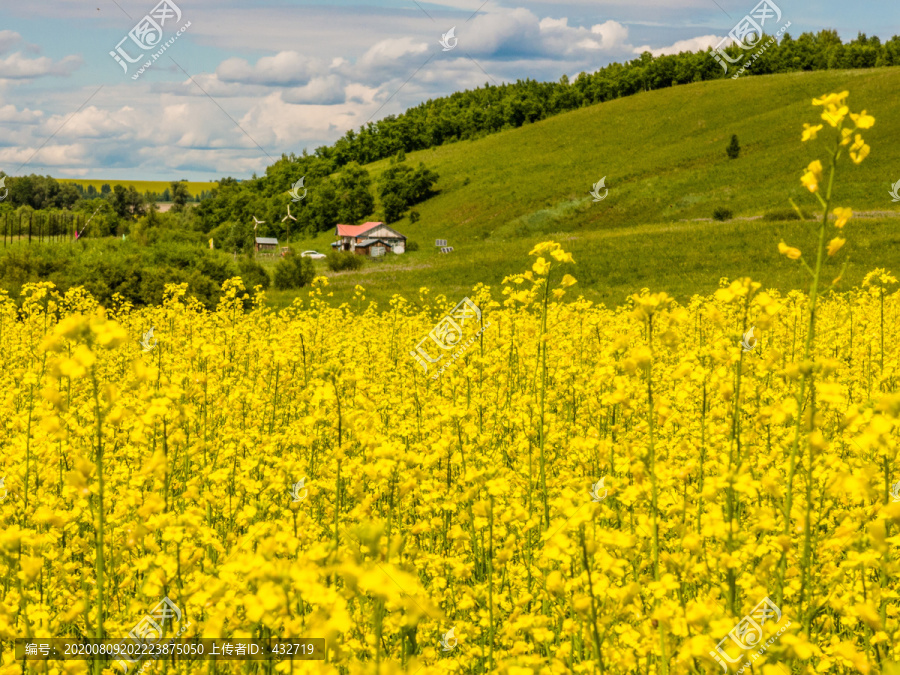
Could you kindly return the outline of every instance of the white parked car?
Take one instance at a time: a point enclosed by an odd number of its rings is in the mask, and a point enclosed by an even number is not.
[[[312,259],[323,259],[327,257],[325,255],[313,250],[309,250],[301,253],[301,257],[308,257]]]

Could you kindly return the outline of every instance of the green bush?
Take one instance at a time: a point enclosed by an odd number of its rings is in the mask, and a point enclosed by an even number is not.
[[[361,268],[364,265],[363,256],[351,252],[334,251],[327,253],[326,260],[326,264],[329,270],[333,271],[354,270]]]
[[[251,291],[259,284],[263,290],[269,289],[271,281],[268,274],[263,266],[249,257],[245,257],[240,260],[238,266],[245,289]]]
[[[19,299],[23,283],[52,280],[61,293],[74,286],[82,286],[102,305],[109,306],[115,293],[135,306],[160,304],[164,287],[166,283],[188,283],[187,297],[194,297],[210,309],[214,309],[221,294],[220,289],[224,280],[240,275],[238,270],[228,255],[184,242],[162,242],[149,246],[140,246],[134,240],[86,239],[74,242],[12,246],[0,252],[0,288],[8,291],[13,298]]]
[[[394,193],[387,193],[382,199],[382,204],[384,216],[384,222],[389,224],[397,221],[401,218],[406,207],[406,203],[401,197]]]
[[[419,246],[418,242],[414,241],[407,241],[405,249],[407,252],[419,251]]]
[[[727,156],[732,159],[738,158],[741,149],[736,135],[733,135],[730,143],[726,150]]]
[[[420,219],[420,215],[418,211],[414,210],[412,210],[409,214],[410,223],[415,223],[419,221]]]
[[[724,221],[731,220],[733,216],[732,211],[726,208],[721,207],[717,207],[713,213],[713,219],[717,221]]]
[[[274,283],[277,289],[282,290],[296,289],[305,286],[311,282],[315,275],[314,267],[311,259],[297,255],[291,250],[276,264],[274,272]]]
[[[780,210],[775,210],[767,212],[764,216],[764,220],[769,221],[783,221],[800,220],[800,217],[796,211],[792,209],[782,209]]]

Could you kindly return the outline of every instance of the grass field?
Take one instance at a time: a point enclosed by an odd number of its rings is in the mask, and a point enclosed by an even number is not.
[[[594,106],[475,141],[457,143],[406,155],[410,164],[425,163],[440,174],[437,196],[415,207],[422,219],[413,225],[406,217],[392,226],[422,246],[420,251],[368,265],[359,272],[334,275],[332,289],[337,300],[349,298],[357,282],[366,287],[370,297],[384,304],[395,291],[414,298],[422,285],[456,297],[480,282],[496,286],[535,242],[551,237],[564,242],[579,264],[579,289],[590,299],[616,304],[645,285],[684,297],[716,287],[720,277],[748,274],[784,291],[806,283],[776,252],[782,237],[803,242],[804,226],[798,222],[765,222],[761,220],[708,221],[716,207],[729,208],[738,219],[791,209],[790,198],[811,211],[816,204],[799,180],[803,168],[822,150],[814,143],[800,144],[801,121],[816,121],[809,101],[826,91],[850,89],[852,109],[867,109],[878,122],[866,135],[874,151],[861,166],[842,167],[837,200],[857,210],[894,211],[889,189],[900,177],[900,105],[890,93],[900,88],[900,68],[872,70],[801,73],[699,83],[642,94]],[[897,266],[898,219],[855,220],[853,227],[865,228],[866,236],[848,243],[851,261],[846,281],[854,284],[873,266]],[[332,231],[296,241],[295,247],[326,252],[334,238]],[[588,191],[604,175],[610,192],[602,202],[593,202]],[[730,161],[724,152],[732,134],[738,134],[742,149],[739,159]],[[448,239],[456,251],[446,257],[433,246],[436,238]],[[275,306],[289,304],[293,293],[271,293]],[[389,164],[382,161],[367,166],[375,179]]]
[[[613,306],[622,305],[629,295],[645,287],[665,291],[680,301],[716,290],[722,277],[733,279],[748,275],[768,288],[783,290],[808,290],[808,279],[803,271],[778,253],[777,244],[784,239],[804,250],[813,249],[816,229],[811,221],[754,221],[657,223],[590,232],[562,233],[554,238],[571,251],[576,262],[573,273],[579,281],[569,294]],[[365,288],[368,297],[385,309],[394,292],[413,300],[422,286],[428,286],[432,293],[445,293],[449,298],[462,297],[478,283],[498,288],[504,277],[518,271],[518,261],[540,240],[539,236],[498,245],[491,242],[462,244],[450,256],[441,254],[432,246],[422,246],[422,250],[374,262],[370,261],[358,272],[330,273],[322,261],[315,261],[319,273],[329,277],[329,288],[337,302],[350,301],[357,283]],[[857,286],[868,272],[877,267],[900,270],[900,218],[860,218],[853,221],[853,227],[861,231],[848,240],[848,268],[837,290]],[[267,294],[273,307],[289,305],[297,293],[272,290]],[[275,262],[259,259],[267,268]]]
[[[61,178],[57,181],[64,183],[81,184],[86,190],[89,185],[93,185],[99,192],[103,184],[109,184],[111,188],[118,184],[122,185],[127,188],[132,186],[140,193],[150,192],[161,193],[165,190],[170,187],[171,181],[108,180],[98,179],[75,179]],[[191,196],[198,196],[204,191],[209,191],[218,185],[214,182],[187,181],[188,190]]]

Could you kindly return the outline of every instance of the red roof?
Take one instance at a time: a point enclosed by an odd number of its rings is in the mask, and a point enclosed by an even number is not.
[[[368,222],[361,225],[351,225],[337,224],[337,236],[342,236],[357,237],[372,229],[377,226],[383,225],[383,222],[372,222]]]

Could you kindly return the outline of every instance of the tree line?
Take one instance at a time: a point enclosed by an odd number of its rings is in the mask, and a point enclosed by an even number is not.
[[[105,199],[115,203],[118,211],[123,211],[126,203],[131,213],[144,213],[149,204],[160,202],[170,202],[177,206],[190,202],[198,203],[212,194],[212,187],[195,196],[191,195],[184,180],[171,182],[161,193],[152,191],[138,192],[133,186],[102,184],[99,190],[93,184],[88,184],[86,188],[79,183],[61,182],[50,176],[42,176],[33,174],[19,177],[7,176],[1,172],[7,192],[0,203],[14,207],[27,206],[35,210],[54,209],[72,209],[79,200]]]

